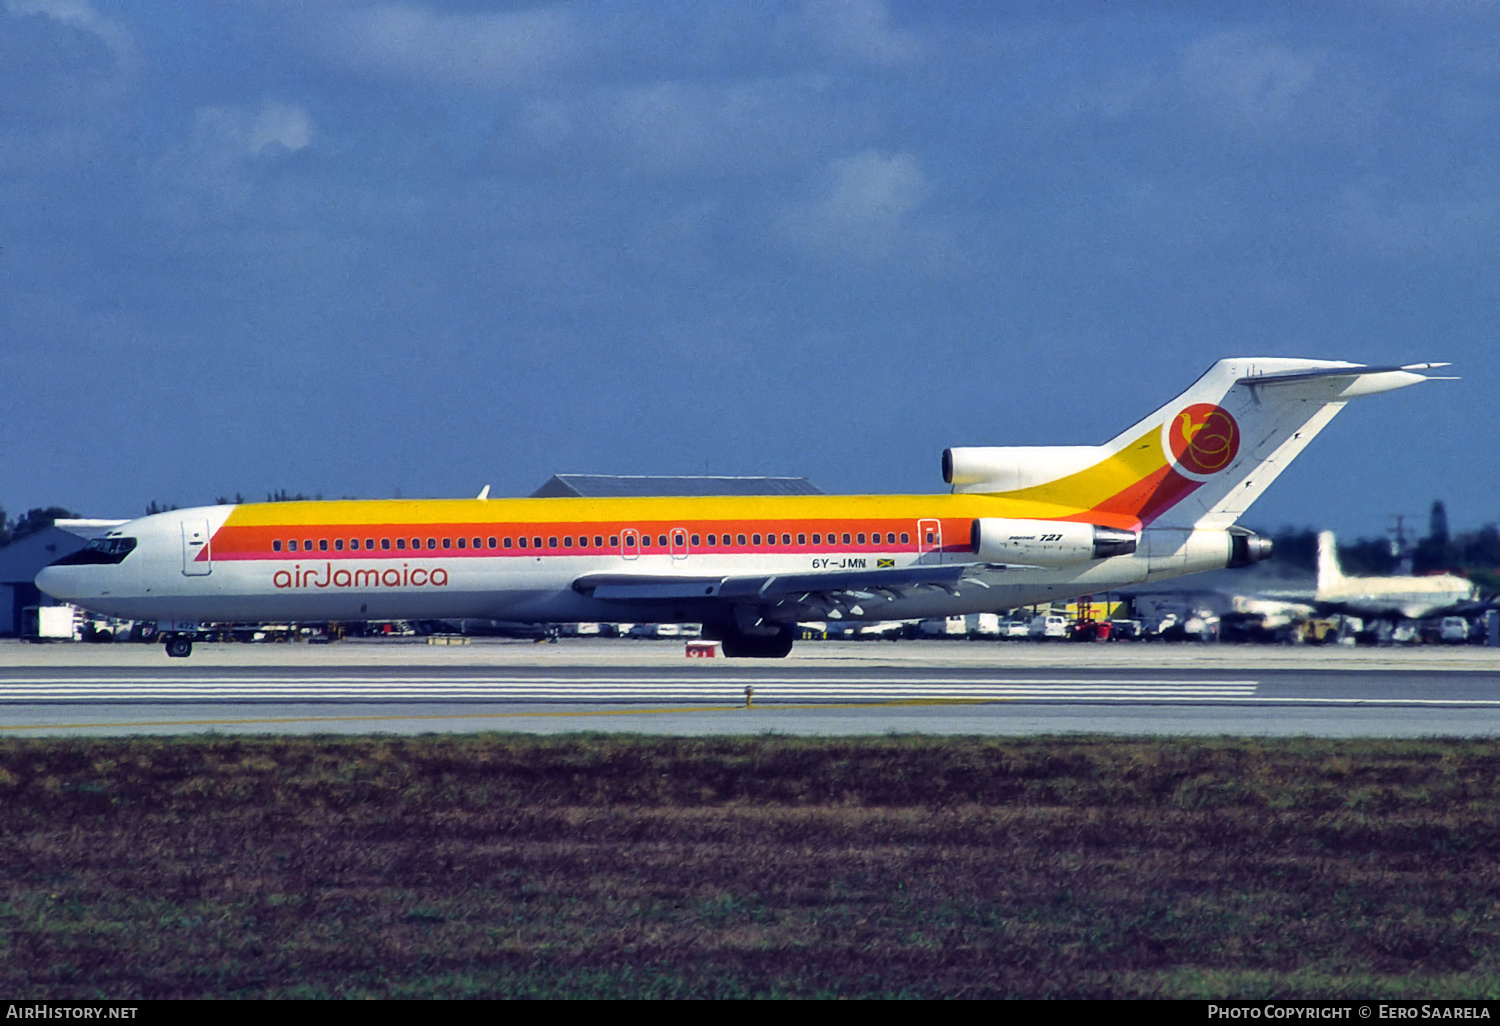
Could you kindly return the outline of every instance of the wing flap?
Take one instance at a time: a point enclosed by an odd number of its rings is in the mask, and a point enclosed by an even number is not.
[[[731,603],[774,603],[790,595],[860,592],[892,593],[923,586],[946,588],[955,586],[969,573],[979,569],[998,570],[1007,568],[989,564],[954,564],[871,570],[844,570],[776,575],[709,577],[675,577],[667,575],[629,575],[607,574],[586,575],[574,581],[571,588],[579,593],[607,601],[719,600]]]

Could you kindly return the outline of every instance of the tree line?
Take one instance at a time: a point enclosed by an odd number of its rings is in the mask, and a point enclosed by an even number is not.
[[[4,508],[0,505],[0,548],[53,525],[55,521],[62,519],[80,519],[82,515],[60,506],[53,506],[32,508],[19,518],[11,519]],[[292,493],[284,488],[266,494],[266,502],[308,501],[322,500],[322,495],[310,496],[300,492]],[[145,509],[145,516],[171,511],[180,508],[177,504],[151,500]],[[236,493],[232,499],[225,496],[218,496],[215,501],[217,505],[240,504],[246,501],[242,493]]]

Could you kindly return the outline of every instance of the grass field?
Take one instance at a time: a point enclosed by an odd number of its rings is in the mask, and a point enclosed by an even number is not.
[[[1500,745],[1467,741],[1000,739],[682,739],[487,735],[427,738],[0,740],[0,994],[9,997],[867,996],[1494,997],[1500,994]]]

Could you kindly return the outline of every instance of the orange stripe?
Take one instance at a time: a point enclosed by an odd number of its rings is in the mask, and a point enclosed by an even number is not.
[[[298,559],[311,555],[324,560],[393,558],[399,553],[429,553],[447,558],[468,557],[534,556],[538,551],[556,554],[620,554],[621,544],[593,546],[593,537],[621,539],[631,531],[652,541],[638,548],[645,555],[671,551],[670,535],[681,532],[688,538],[687,548],[694,553],[819,553],[829,551],[898,552],[930,551],[934,547],[922,545],[915,521],[776,521],[618,524],[587,521],[574,522],[389,525],[354,524],[223,526],[212,538],[213,560]],[[964,518],[925,518],[939,521],[944,543],[939,551],[962,552],[969,550],[970,519]],[[504,548],[504,538],[522,538],[558,539],[559,547]],[[484,548],[426,548],[427,540],[453,540],[483,538]],[[563,539],[586,535],[592,543],[586,547],[561,545]],[[361,549],[334,550],[334,541],[358,539]],[[390,540],[392,548],[369,549],[362,546],[368,539]],[[422,548],[396,549],[396,539],[421,541]],[[727,540],[711,547],[700,542],[710,533]],[[330,545],[327,550],[302,547],[308,541]],[[286,549],[286,542],[296,540],[299,551]],[[827,539],[815,544],[810,539],[814,533]],[[758,546],[751,540],[758,535],[768,540]],[[274,541],[283,542],[283,551],[273,551]],[[490,536],[498,539],[496,548],[487,547]],[[700,544],[691,545],[691,535],[699,534]],[[886,534],[897,534],[895,543],[884,540]],[[670,536],[665,549],[659,540],[662,535]],[[863,544],[856,539],[862,533],[870,537]],[[790,535],[790,542],[781,542],[781,535]],[[738,536],[744,535],[747,543],[739,545]],[[909,538],[905,543],[898,539],[903,532]]]

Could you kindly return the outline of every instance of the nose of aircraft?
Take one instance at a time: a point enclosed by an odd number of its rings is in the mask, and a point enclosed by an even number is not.
[[[35,578],[35,584],[41,592],[59,601],[72,601],[80,596],[77,568],[62,566],[55,563],[42,569]]]
[[[39,590],[55,599],[72,602],[104,594],[110,572],[137,547],[137,539],[133,536],[113,535],[94,539],[84,548],[61,558],[41,570],[34,580]]]

